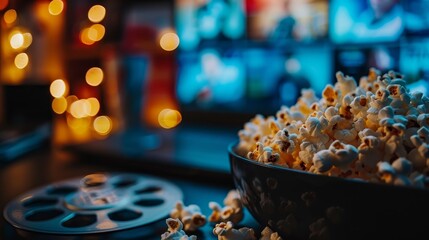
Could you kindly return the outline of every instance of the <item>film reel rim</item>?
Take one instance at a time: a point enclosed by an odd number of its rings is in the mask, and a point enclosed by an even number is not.
[[[65,198],[69,193],[61,197],[57,196],[58,201],[54,204],[28,209],[24,207],[25,201],[37,198],[54,198],[47,193],[50,189],[54,189],[60,187],[77,187],[73,184],[82,178],[72,178],[39,187],[29,191],[16,197],[7,204],[3,210],[3,217],[15,228],[27,231],[49,234],[62,235],[80,235],[112,232],[135,228],[150,224],[168,216],[169,211],[173,208],[175,203],[179,200],[183,200],[183,193],[179,187],[170,181],[161,178],[139,173],[115,172],[106,172],[111,179],[121,180],[129,177],[136,180],[136,184],[123,190],[130,199],[121,205],[116,205],[112,208],[100,210],[83,210],[73,211],[65,206]],[[73,215],[86,213],[95,215],[97,220],[93,223],[86,226],[73,228],[71,229],[63,226],[64,222],[74,217]],[[46,209],[59,209],[62,213],[50,219],[41,221],[43,224],[31,223],[25,217],[33,211],[45,210]],[[117,220],[112,220],[110,214],[130,209],[135,213],[141,213],[141,215],[134,219],[121,221]],[[100,219],[110,219],[110,222],[106,220],[106,228],[95,228],[100,224]],[[148,206],[142,206],[135,204],[141,200],[148,200]],[[151,206],[150,199],[161,199],[162,203],[157,202],[155,206]],[[154,186],[155,191],[151,191],[139,193],[146,188],[150,188]],[[44,224],[52,224],[55,223],[55,230],[51,227],[43,228]],[[108,227],[112,223],[116,223],[117,227]]]

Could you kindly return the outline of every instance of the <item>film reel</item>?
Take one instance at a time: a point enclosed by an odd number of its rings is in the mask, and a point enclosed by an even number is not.
[[[76,235],[107,233],[148,225],[166,217],[177,201],[183,199],[183,193],[178,187],[165,180],[138,174],[122,173],[104,173],[102,174],[92,174],[84,177],[64,181],[52,184],[29,192],[16,198],[7,205],[4,210],[4,218],[17,229],[45,234]]]

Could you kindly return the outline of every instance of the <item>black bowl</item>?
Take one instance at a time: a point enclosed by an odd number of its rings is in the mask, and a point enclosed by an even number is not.
[[[246,158],[237,153],[237,143],[233,143],[228,147],[231,170],[235,186],[240,194],[244,205],[258,222],[263,226],[267,225],[287,239],[424,239],[428,239],[429,223],[429,190],[373,183],[336,177],[324,176],[278,166],[263,164]]]

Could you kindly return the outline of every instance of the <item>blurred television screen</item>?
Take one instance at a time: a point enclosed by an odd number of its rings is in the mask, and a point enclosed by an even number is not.
[[[301,94],[302,89],[311,88],[320,96],[326,83],[331,83],[331,66],[329,49],[325,47],[309,47],[298,49],[292,52],[282,53],[275,49],[253,48],[246,50],[246,60],[248,77],[247,96],[248,102],[252,109],[258,109],[260,112],[274,109],[282,105],[294,105]],[[313,64],[315,60],[318,64]]]
[[[384,72],[391,70],[403,72],[409,84],[415,89],[424,89],[429,79],[429,39],[428,31],[429,27],[429,0],[402,1],[398,0],[367,0],[363,1],[321,0],[176,0],[175,9],[176,28],[180,39],[180,46],[177,52],[178,70],[178,79],[176,90],[179,102],[185,108],[191,106],[204,111],[216,111],[227,109],[239,113],[273,113],[282,105],[291,105],[295,103],[304,88],[312,88],[319,98],[326,84],[335,83],[335,72],[340,71],[359,80],[361,76],[368,74],[369,68],[374,67]]]
[[[429,28],[427,12],[428,1],[422,0],[412,1],[386,0],[350,1],[332,0],[330,7],[330,35],[333,41],[337,43],[358,43],[381,42],[389,42],[398,41],[404,33],[416,33],[423,32]]]
[[[192,106],[208,108],[218,105],[223,105],[226,107],[231,107],[243,100],[245,92],[245,80],[246,74],[241,51],[236,49],[230,49],[224,50],[208,48],[201,51],[188,52],[181,55],[178,59],[178,72],[177,95],[181,103],[188,106]]]
[[[349,75],[354,77],[358,80],[361,76],[367,74],[370,67],[374,67],[378,69],[383,72],[391,70],[399,71],[399,49],[396,47],[388,47],[384,45],[378,45],[380,46],[368,47],[364,48],[352,47],[338,49],[335,54],[335,71],[341,71]]]
[[[427,97],[429,94],[429,38],[425,39],[405,43],[401,46],[400,53],[400,70],[405,76],[412,90],[417,90],[425,93]]]
[[[428,11],[429,7],[429,0],[410,0],[406,1],[404,0],[404,10],[407,14],[405,16],[405,21],[408,23],[405,25],[409,27],[405,29],[407,35],[414,35],[429,36],[429,15]]]
[[[247,31],[249,39],[256,40],[267,40],[274,43],[280,43],[290,41],[307,42],[322,39],[327,36],[328,22],[328,0],[309,1],[291,0],[272,0],[268,1],[252,0],[246,0],[247,20],[248,27]]]
[[[185,50],[192,50],[199,46],[201,41],[212,40],[231,40],[244,38],[245,32],[245,21],[244,4],[242,0],[203,0],[199,1],[191,0],[176,0],[176,7],[175,11],[176,15],[176,30],[181,40],[180,49]]]

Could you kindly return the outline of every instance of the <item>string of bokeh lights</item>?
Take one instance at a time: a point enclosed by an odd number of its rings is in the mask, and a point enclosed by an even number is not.
[[[98,116],[100,109],[100,103],[98,99],[94,97],[84,99],[80,99],[75,95],[69,95],[69,83],[63,79],[56,79],[50,83],[50,92],[53,98],[51,107],[54,113],[60,115],[65,114],[68,128],[78,131],[93,129],[98,135],[105,136],[109,135],[113,128],[113,121],[109,116],[103,115]],[[3,15],[3,19],[7,26],[9,31],[8,38],[11,49],[17,53],[14,59],[14,64],[17,69],[23,70],[29,65],[30,59],[25,50],[31,46],[33,39],[31,32],[17,24],[18,12],[14,9],[7,9]],[[101,41],[105,37],[106,27],[101,23],[106,16],[106,8],[102,5],[98,4],[90,7],[88,11],[88,16],[89,24],[81,29],[79,34],[79,38],[82,43],[89,46]],[[181,122],[182,118],[180,112],[174,109],[165,108],[160,111],[158,115],[158,122],[160,127],[167,129],[173,128]],[[180,40],[176,33],[171,29],[166,29],[160,31],[159,44],[164,51],[174,51],[179,45]],[[92,87],[98,87],[103,82],[104,76],[104,72],[102,68],[95,66],[87,70],[85,77],[86,83]],[[66,4],[63,0],[52,0],[48,5],[47,13],[53,16],[62,15]],[[6,9],[9,3],[9,0],[0,0],[0,10]]]

